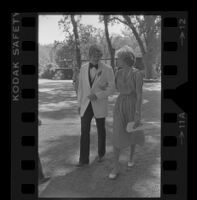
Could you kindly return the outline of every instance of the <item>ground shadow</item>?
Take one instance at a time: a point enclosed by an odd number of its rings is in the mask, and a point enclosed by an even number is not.
[[[77,112],[78,112],[76,108],[76,105],[73,105],[68,108],[62,109],[55,111],[51,111],[39,112],[39,116],[42,118],[48,118],[56,120],[64,119],[68,118],[66,119],[71,119],[78,118]]]
[[[160,137],[158,137],[158,131],[154,130],[155,133],[146,133],[147,140],[145,145],[142,147],[137,147],[135,155],[136,157],[136,166],[131,169],[133,170],[127,170],[126,165],[128,154],[128,149],[125,149],[121,154],[121,176],[119,176],[118,181],[110,181],[107,177],[112,167],[112,151],[107,151],[105,159],[102,163],[99,164],[92,159],[91,163],[88,167],[80,169],[75,167],[76,162],[78,161],[79,151],[79,136],[62,136],[55,140],[51,141],[46,141],[46,145],[51,147],[42,153],[41,154],[41,158],[47,158],[44,162],[43,167],[48,170],[48,175],[54,175],[47,188],[41,193],[40,197],[142,197],[143,195],[142,191],[135,189],[136,182],[140,184],[145,180],[147,181],[149,186],[155,178],[155,174],[151,172],[151,167],[154,165],[160,165],[159,156],[160,158]],[[97,140],[96,127],[93,125],[92,129],[95,131],[91,135],[91,140],[90,155],[94,158],[97,154]],[[106,125],[107,130],[107,144],[106,142],[107,149],[112,148],[111,137],[112,124],[108,122]],[[149,188],[145,195],[151,196],[151,188]],[[157,166],[155,170],[157,173],[161,166]],[[159,192],[152,194],[152,196],[159,196]],[[159,175],[157,174],[156,178],[159,183]]]
[[[46,138],[42,143],[44,149],[40,154],[44,171],[47,175],[52,176],[51,181],[45,190],[41,193],[40,197],[159,197],[160,193],[159,188],[154,188],[160,184],[160,129],[158,128],[145,132],[146,142],[143,147],[137,147],[135,155],[136,155],[136,164],[131,170],[127,170],[126,165],[128,154],[128,149],[124,150],[121,155],[121,166],[122,164],[121,174],[117,181],[112,181],[107,178],[112,166],[112,146],[111,142],[112,130],[112,124],[113,110],[116,99],[116,94],[109,102],[109,116],[106,121],[107,136],[106,141],[106,145],[107,149],[106,158],[100,165],[93,160],[97,154],[97,135],[95,123],[92,123],[90,155],[91,164],[85,168],[79,169],[74,166],[78,161],[79,155],[79,147],[80,133],[68,134],[68,129],[65,135],[55,136],[51,139]],[[38,114],[43,118],[48,118],[53,120],[66,118],[68,125],[74,123],[78,117],[76,104],[73,89],[71,83],[56,83],[52,84],[46,83],[39,88],[43,89],[39,94],[39,105],[47,107]],[[144,90],[143,98],[148,101],[143,106],[143,117],[150,121],[159,121],[160,117],[160,91],[154,89],[154,88]],[[62,106],[58,107],[53,105],[50,107],[51,102],[58,105],[65,100],[66,103],[66,107]],[[48,89],[47,93],[44,89]],[[79,127],[76,128],[79,132]],[[50,108],[52,110],[46,110]]]

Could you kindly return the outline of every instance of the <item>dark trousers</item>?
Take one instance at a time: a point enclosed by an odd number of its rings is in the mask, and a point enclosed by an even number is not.
[[[89,159],[90,143],[90,132],[91,122],[94,115],[91,102],[90,102],[83,116],[82,118],[81,116],[81,130],[80,149],[80,155],[79,162],[82,163],[89,163]],[[98,155],[99,157],[103,157],[105,155],[106,147],[106,137],[105,122],[105,118],[94,118],[96,119],[96,123],[98,135]]]

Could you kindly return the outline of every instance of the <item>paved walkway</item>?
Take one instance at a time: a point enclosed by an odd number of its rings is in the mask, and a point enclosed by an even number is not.
[[[155,122],[155,128],[145,132],[146,142],[143,147],[137,147],[135,156],[136,164],[132,169],[128,170],[126,166],[128,154],[128,149],[122,152],[120,160],[121,162],[121,174],[116,181],[108,180],[107,176],[111,169],[112,155],[112,145],[110,139],[112,132],[112,111],[117,95],[110,96],[109,109],[109,116],[106,123],[107,131],[107,147],[106,158],[103,162],[98,164],[94,160],[97,154],[97,134],[94,120],[92,121],[91,136],[90,165],[85,168],[76,168],[74,165],[78,162],[79,150],[80,128],[80,119],[77,113],[77,102],[76,95],[73,89],[71,81],[63,81],[39,80],[39,116],[43,123],[39,128],[39,151],[45,175],[51,176],[51,180],[47,183],[39,186],[39,196],[42,197],[160,197],[160,94],[160,83],[147,83],[144,85],[143,116],[144,120]]]

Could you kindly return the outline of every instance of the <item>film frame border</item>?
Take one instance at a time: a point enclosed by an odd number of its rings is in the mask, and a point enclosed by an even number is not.
[[[11,54],[11,78],[12,82],[11,89],[11,121],[12,125],[11,130],[11,165],[11,173],[12,177],[11,184],[11,195],[13,199],[27,199],[38,199],[38,141],[38,92],[38,15],[41,13],[12,13],[11,16],[11,45],[12,49]],[[162,77],[161,84],[162,88],[161,95],[161,184],[161,199],[187,199],[187,132],[187,114],[172,99],[173,94],[176,93],[176,89],[187,82],[188,58],[187,54],[188,14],[186,11],[171,12],[143,12],[143,14],[154,14],[161,15],[162,19],[161,31],[162,37],[162,45],[161,67]]]

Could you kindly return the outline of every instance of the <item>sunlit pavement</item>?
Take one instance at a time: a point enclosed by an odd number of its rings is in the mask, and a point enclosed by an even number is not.
[[[112,120],[113,106],[116,99],[117,93],[109,98],[109,116],[106,123],[107,133],[107,148],[106,157],[103,162],[98,164],[94,160],[97,155],[97,134],[94,120],[92,121],[91,138],[90,164],[88,167],[79,169],[74,166],[78,162],[79,150],[80,128],[80,118],[77,112],[77,101],[76,94],[73,88],[71,81],[39,80],[39,117],[42,121],[42,124],[39,128],[39,152],[44,172],[47,176],[51,176],[51,180],[47,183],[39,186],[39,191],[40,197],[160,197],[160,100],[161,96],[160,89],[160,83],[145,83],[143,90],[143,111],[142,118],[155,123],[155,128],[145,132],[146,138],[146,144],[142,147],[137,147],[135,156],[136,164],[131,170],[127,170],[126,164],[127,162],[128,152],[127,148],[122,154],[120,159],[121,163],[121,174],[116,181],[108,180],[107,176],[111,169],[112,155],[112,146],[110,140],[112,132]]]

